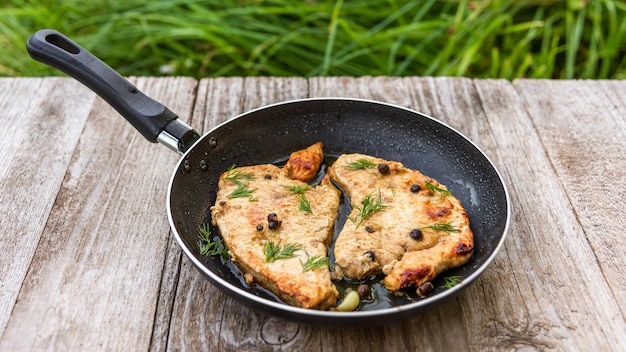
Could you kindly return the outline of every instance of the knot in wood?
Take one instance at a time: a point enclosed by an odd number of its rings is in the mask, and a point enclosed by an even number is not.
[[[260,334],[263,341],[268,344],[273,345],[280,345],[288,343],[296,337],[299,331],[299,324],[288,322],[277,318],[269,317],[262,325]]]

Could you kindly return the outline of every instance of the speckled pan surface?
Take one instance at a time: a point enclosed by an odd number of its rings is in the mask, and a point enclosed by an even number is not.
[[[435,119],[412,110],[389,104],[366,100],[339,98],[321,98],[297,100],[271,105],[242,114],[208,132],[181,158],[170,181],[167,204],[169,219],[176,238],[185,253],[201,273],[213,284],[243,304],[270,314],[303,323],[334,327],[381,325],[413,317],[421,311],[432,308],[463,291],[487,268],[502,245],[509,225],[510,211],[509,197],[500,175],[492,163],[476,145],[455,130]],[[209,209],[215,200],[218,176],[234,164],[239,166],[266,163],[280,163],[285,161],[291,152],[305,147],[319,141],[325,143],[324,153],[331,159],[345,153],[361,153],[402,162],[405,166],[416,169],[446,185],[466,208],[475,237],[474,257],[465,265],[446,274],[461,277],[461,282],[449,289],[436,280],[434,293],[425,298],[387,299],[364,310],[349,312],[335,312],[308,310],[289,306],[278,301],[264,290],[246,285],[231,264],[219,257],[200,256],[197,230],[200,226],[211,222]],[[339,216],[337,228],[346,220]]]

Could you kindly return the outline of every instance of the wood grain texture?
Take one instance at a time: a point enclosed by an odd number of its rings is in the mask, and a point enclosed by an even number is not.
[[[89,117],[73,154],[36,251],[5,332],[1,337],[2,350],[123,350],[128,348],[147,349],[152,333],[154,314],[168,239],[169,227],[165,215],[165,196],[168,180],[177,156],[163,148],[149,143],[102,100],[98,99],[91,106]],[[137,84],[139,89],[170,106],[174,110],[190,116],[196,82],[190,79],[164,80],[138,79]],[[65,111],[64,115],[71,116],[72,112]]]
[[[69,78],[0,79],[0,115],[4,124],[0,134],[0,212],[2,224],[0,244],[0,350],[51,350],[252,351],[498,351],[502,350],[573,351],[583,350],[620,351],[626,344],[626,267],[623,259],[626,197],[625,155],[626,143],[626,82],[618,81],[473,80],[465,78],[406,77],[222,78],[200,80],[173,78],[133,78],[141,91],[163,103],[202,133],[245,111],[282,101],[306,97],[353,97],[379,100],[418,110],[444,122],[473,140],[497,166],[508,186],[514,213],[506,243],[486,272],[460,296],[412,319],[376,328],[323,329],[286,321],[248,309],[220,292],[199,274],[181,251],[170,232],[165,211],[165,192],[178,156],[159,145],[148,143],[99,98]]]
[[[597,275],[601,270],[596,257],[563,181],[559,176],[560,170],[550,156],[550,148],[541,137],[547,134],[562,136],[562,132],[549,127],[557,118],[546,110],[543,116],[532,116],[539,112],[528,103],[528,96],[535,95],[544,101],[559,101],[558,105],[571,109],[571,105],[561,103],[559,89],[548,90],[546,82],[535,82],[535,93],[524,91],[525,101],[509,82],[487,80],[475,82],[484,110],[497,141],[498,151],[503,161],[505,177],[508,182],[514,203],[514,221],[512,225],[510,239],[506,244],[506,253],[512,269],[509,279],[511,289],[519,291],[520,300],[511,302],[516,312],[511,316],[503,317],[497,323],[528,336],[537,345],[561,349],[592,350],[600,347],[609,350],[617,350],[626,344],[624,315],[619,313],[618,305],[605,277]],[[580,188],[575,192],[585,192]],[[572,129],[563,125],[563,129]]]
[[[626,325],[623,320],[626,315],[626,268],[624,258],[618,254],[626,252],[626,241],[624,235],[626,220],[623,203],[626,198],[626,172],[624,168],[624,157],[626,153],[626,100],[623,94],[626,89],[626,81],[550,81],[518,80],[515,84],[536,127],[543,147],[571,205],[580,230],[566,232],[565,236],[574,236],[566,242],[576,246],[571,249],[571,260],[581,262],[581,248],[591,251],[589,260],[588,267],[582,267],[581,283],[577,293],[587,301],[606,324],[608,342],[612,342],[616,346],[626,346]],[[598,281],[607,284],[610,292],[604,292],[604,286],[596,287]]]
[[[3,334],[36,249],[67,170],[73,150],[78,140],[89,112],[89,107],[95,95],[79,90],[79,83],[66,79],[18,79],[2,78],[0,82],[0,118],[2,125],[0,132],[0,213],[2,233],[0,243],[0,324],[0,337]]]

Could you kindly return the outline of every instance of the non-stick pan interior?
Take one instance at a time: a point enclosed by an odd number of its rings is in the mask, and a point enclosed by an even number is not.
[[[509,211],[508,197],[500,176],[488,158],[471,142],[457,132],[436,120],[408,109],[371,101],[331,98],[300,100],[278,104],[252,111],[219,126],[205,135],[182,159],[171,181],[169,201],[170,219],[176,235],[185,252],[199,269],[211,282],[243,302],[271,313],[298,320],[302,317],[307,317],[307,322],[325,324],[350,324],[350,314],[334,312],[312,313],[285,306],[286,312],[282,311],[281,304],[275,304],[272,295],[245,285],[238,274],[222,258],[201,256],[199,252],[197,229],[203,224],[210,224],[210,207],[215,202],[218,176],[233,164],[240,166],[267,163],[279,163],[285,161],[291,153],[321,140],[326,155],[332,157],[345,153],[361,153],[402,162],[405,166],[416,169],[446,185],[466,208],[475,237],[475,248],[473,257],[465,266],[452,270],[450,275],[460,275],[464,281],[453,290],[438,287],[432,295],[420,302],[409,303],[406,310],[385,309],[382,315],[390,320],[430,306],[455,294],[468,285],[483,271],[501,245],[508,225]],[[359,325],[386,322],[374,311],[359,318]],[[250,294],[267,298],[268,306],[263,299],[250,301]]]

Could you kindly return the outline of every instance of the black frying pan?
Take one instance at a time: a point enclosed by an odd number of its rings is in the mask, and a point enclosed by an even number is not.
[[[168,109],[144,95],[121,76],[68,38],[53,30],[41,30],[28,39],[27,50],[33,58],[58,69],[79,80],[113,106],[151,142],[159,142],[180,153],[182,157],[175,169],[168,189],[167,210],[172,230],[183,251],[199,271],[214,285],[242,303],[270,314],[304,323],[327,326],[362,326],[389,323],[412,317],[455,296],[470,285],[488,266],[503,243],[509,225],[510,207],[508,195],[500,175],[488,158],[470,141],[455,130],[432,118],[408,109],[380,102],[356,99],[328,98],[295,100],[268,106],[244,113],[200,136]],[[362,153],[402,162],[408,167],[415,168],[445,184],[466,208],[475,237],[474,255],[467,264],[442,274],[433,283],[436,289],[424,299],[410,294],[399,297],[385,294],[384,289],[375,290],[375,296],[381,299],[369,303],[365,302],[359,311],[343,312],[309,310],[286,305],[262,288],[246,285],[233,265],[221,257],[208,257],[200,254],[197,229],[202,225],[211,223],[209,207],[215,202],[218,176],[234,164],[238,166],[285,162],[291,152],[308,146],[320,140],[329,161],[343,153]],[[445,288],[444,276],[460,276],[462,281],[451,288]],[[340,214],[336,231],[342,227],[345,216]],[[338,283],[340,291],[352,283]],[[375,280],[370,282],[375,289],[381,285]]]

